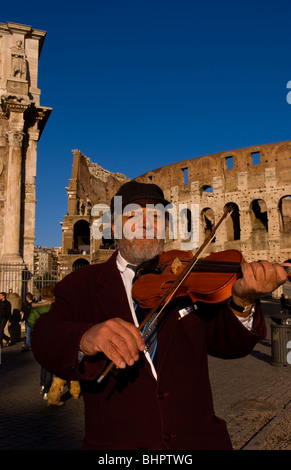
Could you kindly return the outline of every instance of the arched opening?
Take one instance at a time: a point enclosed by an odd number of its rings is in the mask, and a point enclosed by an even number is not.
[[[72,269],[73,271],[82,267],[91,264],[88,261],[88,260],[81,258],[77,258],[79,259],[75,260],[72,266]]]
[[[192,217],[191,210],[187,208],[185,208],[181,210],[180,215],[180,231],[181,237],[184,241],[190,238],[192,233]]]
[[[265,201],[262,200],[264,199],[255,199],[251,204],[251,216],[252,230],[261,230],[268,231],[268,216],[267,207]]]
[[[203,209],[201,215],[202,219],[202,223],[204,231],[204,239],[205,239],[209,236],[213,229],[215,224],[215,222],[214,211],[210,208],[208,207]],[[215,236],[211,241],[211,243],[215,243]]]
[[[230,202],[225,205],[225,211],[229,206],[233,206],[233,211],[226,221],[227,237],[227,241],[231,241],[240,240],[240,231],[241,233],[240,224],[240,220],[239,209],[236,203]]]
[[[289,232],[291,235],[291,196],[289,195],[281,198],[279,202],[280,222],[280,231],[283,232]]]
[[[267,248],[268,216],[266,203],[261,199],[257,199],[251,202],[250,208],[251,224],[252,228],[251,235],[252,246],[253,250],[266,250]]]
[[[201,188],[201,196],[204,193],[209,194],[213,194],[213,190],[212,186],[208,185],[203,185]]]
[[[251,217],[252,231],[260,230],[267,231],[268,231],[268,220],[267,207],[265,202],[261,199],[257,199],[251,202]]]
[[[74,243],[73,249],[83,253],[84,254],[89,254],[90,252],[90,227],[88,222],[84,220],[80,220],[74,224],[74,230],[73,245]]]
[[[281,249],[289,249],[291,246],[291,196],[288,195],[281,198],[278,206],[279,210],[280,224],[280,245]]]

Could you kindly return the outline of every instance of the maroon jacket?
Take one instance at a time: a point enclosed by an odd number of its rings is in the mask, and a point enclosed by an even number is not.
[[[99,385],[96,380],[108,362],[102,354],[78,361],[79,342],[82,334],[94,324],[118,316],[132,323],[132,318],[122,280],[116,265],[116,253],[107,262],[78,269],[58,283],[55,290],[56,300],[50,311],[37,321],[32,336],[32,348],[37,361],[48,370],[67,380],[80,380],[85,404],[85,430],[84,449],[129,450],[141,449],[162,450],[231,449],[231,443],[224,421],[215,416],[208,373],[207,354],[227,358],[242,357],[248,354],[257,342],[265,337],[266,327],[260,308],[256,311],[254,328],[251,333],[242,325],[225,303],[217,305],[198,304],[198,309],[179,320],[178,311],[189,299],[174,301],[166,313],[167,318],[158,332],[157,368],[158,380],[153,377],[148,363],[142,353],[138,363],[122,372],[118,378],[111,373]]]

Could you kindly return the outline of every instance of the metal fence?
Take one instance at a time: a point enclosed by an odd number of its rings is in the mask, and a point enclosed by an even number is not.
[[[34,296],[37,299],[41,297],[41,290],[44,285],[55,284],[59,279],[59,274],[57,270],[50,270],[43,273],[35,272],[33,267],[21,264],[0,264],[0,292],[15,293],[19,295],[24,300],[27,293],[31,292]]]

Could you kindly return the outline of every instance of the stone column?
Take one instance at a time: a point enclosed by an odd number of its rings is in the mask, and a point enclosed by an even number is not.
[[[39,131],[33,127],[28,130],[28,145],[26,153],[25,166],[25,179],[24,208],[23,233],[23,256],[24,262],[28,265],[29,269],[33,269],[35,234],[35,220],[36,198],[36,172],[37,150],[37,145],[39,138]]]
[[[18,264],[23,262],[22,258],[20,255],[20,220],[21,198],[21,173],[22,151],[23,132],[18,130],[8,131],[9,150],[8,157],[7,188],[6,191],[5,216],[4,252],[2,259],[2,263],[9,263]]]

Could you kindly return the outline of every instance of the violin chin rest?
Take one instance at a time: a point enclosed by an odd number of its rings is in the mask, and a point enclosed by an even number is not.
[[[140,264],[137,269],[135,277],[138,280],[140,276],[151,273],[155,273],[159,274],[162,272],[161,267],[163,266],[158,264],[159,260],[159,256],[157,256],[153,258]]]

